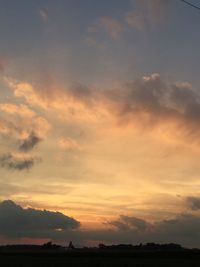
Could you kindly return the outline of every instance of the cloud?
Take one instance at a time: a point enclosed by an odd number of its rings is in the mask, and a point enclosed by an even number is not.
[[[134,125],[138,128],[144,128],[150,130],[157,130],[163,137],[177,139],[190,137],[195,143],[198,139],[200,128],[200,97],[197,91],[193,89],[192,85],[186,82],[167,82],[162,79],[158,73],[155,73],[136,80],[131,80],[123,84],[119,84],[117,88],[103,89],[88,87],[80,84],[65,88],[57,83],[47,79],[41,87],[34,86],[30,84],[21,82],[9,82],[10,87],[14,90],[15,96],[24,98],[30,105],[49,110],[54,110],[58,111],[57,115],[63,116],[71,119],[96,121],[100,118],[104,118],[104,116],[109,116],[117,120],[119,126],[125,124]],[[29,130],[26,138],[34,131],[36,135],[42,138],[35,126]],[[44,127],[46,123],[40,122],[41,118],[37,120],[37,124],[46,131],[48,127]]]
[[[93,26],[89,27],[88,30],[89,33],[93,34],[101,32],[103,32],[109,36],[110,38],[115,40],[118,39],[125,30],[123,23],[116,19],[111,17],[101,17],[97,19]],[[92,38],[93,40],[95,39],[93,38]]]
[[[147,1],[143,0],[137,0],[133,3],[135,8],[131,11],[126,14],[125,16],[125,20],[128,25],[129,26],[136,29],[137,30],[142,31],[153,26],[159,26],[164,22],[168,21],[169,17],[171,13],[170,11],[170,7],[172,6],[173,1],[169,0],[151,0]]]
[[[143,220],[135,217],[133,217],[121,215],[118,220],[110,221],[109,224],[114,226],[118,228],[120,230],[145,230],[150,224]]]
[[[33,132],[32,132],[27,138],[23,140],[19,148],[21,151],[25,151],[25,152],[29,151],[35,147],[42,139],[39,137]]]
[[[148,14],[149,20],[153,21],[155,23],[161,23],[163,20],[168,19],[170,18],[168,17],[167,17],[169,14],[171,6],[172,7],[174,7],[174,1],[172,0],[153,0],[147,1],[143,0],[139,0],[139,5],[143,6],[143,8],[146,8]]]
[[[34,132],[41,138],[45,137],[50,128],[50,125],[48,121],[44,118],[38,115],[32,110],[25,105],[21,104],[17,105],[18,104],[6,103],[2,103],[0,106],[1,113],[0,120],[2,127],[0,127],[0,131],[3,135],[3,133],[7,134],[18,135],[18,139],[26,137],[30,135],[30,133]]]
[[[146,17],[142,14],[139,13],[135,11],[131,11],[130,13],[129,11],[125,17],[125,20],[127,24],[131,27],[136,29],[140,31],[143,31],[145,29],[147,21],[146,23]]]
[[[66,150],[80,150],[83,148],[76,142],[77,141],[73,139],[68,137],[63,137],[61,138],[60,138],[58,142],[60,147]]]
[[[21,171],[24,170],[28,170],[33,167],[34,164],[40,160],[37,158],[25,155],[8,153],[1,156],[0,157],[0,166],[11,170],[17,170]]]
[[[200,210],[200,197],[195,197],[189,196],[191,197],[187,197],[186,201],[189,207],[193,210]]]
[[[32,84],[27,82],[17,81],[10,78],[5,79],[6,83],[13,91],[15,97],[23,99],[32,107],[39,108],[48,111],[52,110],[57,112],[56,114],[66,117],[75,117],[81,120],[90,120],[94,118],[94,113],[91,113],[91,108],[95,108],[95,104],[97,91],[95,88],[90,88],[86,86],[79,84],[74,84],[70,86],[65,87],[55,80],[55,78],[50,75],[42,77],[39,83]]]
[[[43,97],[40,97],[39,92],[37,95],[37,92],[31,84],[26,82],[19,82],[10,78],[5,78],[5,81],[9,87],[13,90],[15,97],[25,98],[25,99],[30,106],[40,106],[44,108],[46,108],[46,105],[49,103],[46,103],[45,98],[41,99]]]
[[[130,243],[135,244],[152,242],[159,243],[177,243],[189,247],[199,247],[200,237],[199,231],[200,217],[189,214],[180,214],[173,218],[156,222],[150,223],[149,222],[139,218],[128,216],[123,215],[114,221],[110,222],[110,227],[102,229],[96,230],[88,229],[83,231],[79,229],[68,234],[68,239],[83,244],[89,242],[97,243],[97,244],[101,242],[106,243]],[[65,240],[64,236],[60,235],[55,237],[60,241]]]
[[[146,221],[139,218],[128,216],[120,216],[117,220],[110,222],[109,221],[110,225],[115,227],[115,229],[104,230],[100,233],[96,233],[96,238],[102,238],[99,240],[104,240],[104,242],[119,243],[144,243],[148,242],[169,243],[177,243],[181,244],[185,246],[199,246],[200,237],[199,230],[200,216],[196,216],[191,214],[180,214],[173,218],[152,223]],[[94,233],[90,234],[95,236]]]
[[[36,115],[37,114],[26,105],[22,104],[17,105],[12,103],[1,103],[0,106],[0,110],[6,113],[10,114],[14,115],[12,114],[18,115],[22,117],[26,117],[30,119],[34,118]]]
[[[102,17],[97,20],[97,25],[103,29],[110,37],[114,39],[118,39],[123,31],[124,31],[124,26],[123,28],[122,22],[121,24],[118,20],[108,17]]]
[[[187,138],[188,137],[194,141],[198,141],[200,126],[200,95],[194,90],[190,84],[186,83],[167,83],[163,81],[158,73],[156,73],[149,76],[145,76],[140,80],[136,80],[128,82],[120,88],[108,90],[104,92],[105,101],[109,101],[107,107],[118,119],[121,124],[132,124],[141,127],[147,127],[150,129],[158,129],[160,134],[172,136],[175,140],[181,137]]]
[[[42,22],[47,22],[49,19],[48,13],[44,10],[40,9],[42,10],[39,10],[39,14],[40,18],[44,21]]]
[[[7,200],[0,203],[0,236],[7,238],[23,238],[27,237],[32,238],[50,238],[58,241],[71,240],[71,239],[80,244],[84,244],[92,241],[98,243],[98,242],[113,243],[130,243],[134,244],[139,243],[153,242],[166,243],[177,243],[191,247],[198,246],[200,239],[199,228],[200,220],[200,216],[189,214],[180,214],[172,218],[151,223],[145,220],[132,216],[121,215],[118,219],[106,223],[107,227],[98,230],[88,229],[82,230],[78,221],[61,213],[43,210],[38,210],[30,208],[25,209],[11,201]]]
[[[0,106],[1,113],[0,118],[0,133],[1,135],[10,139],[16,140],[21,143],[20,150],[28,151],[46,137],[47,133],[51,127],[48,121],[44,118],[36,114],[36,112],[31,109],[27,106],[23,104],[19,104],[19,105],[11,103],[1,103]]]
[[[100,48],[105,47],[102,42],[99,42],[99,34],[105,33],[107,36],[113,40],[118,40],[125,31],[126,33],[128,29],[134,29],[138,31],[143,31],[147,29],[152,29],[161,25],[165,22],[169,22],[169,17],[171,13],[170,7],[172,6],[172,0],[134,0],[133,3],[134,8],[127,12],[122,15],[122,17],[117,19],[112,17],[106,16],[96,19],[92,26],[88,27],[87,31],[88,33],[85,39],[86,43],[90,46],[96,46]]]
[[[75,189],[71,186],[67,186],[64,184],[55,183],[53,184],[49,184],[49,181],[45,182],[45,181],[41,182],[41,179],[38,183],[34,183],[34,187],[33,185],[23,184],[21,182],[17,183],[16,182],[12,183],[4,180],[5,181],[0,181],[0,185],[1,191],[0,200],[15,197],[15,198],[21,195],[21,194],[29,196],[32,195],[36,196],[37,195],[42,196],[40,195],[46,196],[48,195],[52,197],[53,196],[57,195],[61,196],[62,195],[64,196]],[[28,204],[32,204],[31,199],[28,203]],[[37,206],[38,208],[38,204],[37,202]],[[56,206],[52,208],[56,208]]]
[[[0,166],[12,170],[28,170],[32,168],[34,164],[40,162],[39,158],[31,155],[25,154],[22,152],[27,152],[32,150],[35,146],[45,138],[46,134],[50,127],[49,123],[43,118],[35,115],[34,118],[32,113],[26,113],[25,117],[21,116],[20,111],[17,113],[11,113],[11,117],[6,115],[1,114],[0,119],[0,134],[4,139],[9,146],[11,141],[15,146],[17,145],[18,152],[9,152],[0,156]],[[20,116],[17,115],[20,114]]]
[[[32,168],[34,164],[40,161],[37,157],[22,153],[27,152],[31,150],[41,141],[46,137],[46,135],[50,128],[50,125],[47,120],[37,115],[34,111],[30,109],[25,105],[18,105],[10,103],[2,103],[0,106],[1,113],[0,118],[0,134],[4,139],[9,146],[10,140],[15,146],[18,145],[18,153],[9,152],[0,156],[0,166],[12,170],[28,170]]]
[[[75,229],[79,227],[80,223],[72,217],[69,217],[59,212],[55,212],[46,210],[38,210],[30,208],[25,209],[10,200],[7,200],[0,203],[0,236],[8,238],[21,238],[25,237],[40,238],[51,238],[52,235],[60,234],[63,230],[66,235],[66,231]]]

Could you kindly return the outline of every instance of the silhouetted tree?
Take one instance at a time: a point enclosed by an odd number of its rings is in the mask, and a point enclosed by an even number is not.
[[[66,248],[70,249],[74,249],[75,248],[72,242],[73,241],[70,241],[68,247]]]

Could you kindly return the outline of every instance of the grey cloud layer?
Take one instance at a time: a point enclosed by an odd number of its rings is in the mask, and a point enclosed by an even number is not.
[[[16,238],[27,237],[40,238],[44,237],[49,238],[53,235],[62,230],[66,231],[78,228],[80,224],[78,221],[61,213],[44,210],[39,210],[28,208],[29,209],[24,209],[20,206],[9,200],[0,203],[0,235],[9,238]]]

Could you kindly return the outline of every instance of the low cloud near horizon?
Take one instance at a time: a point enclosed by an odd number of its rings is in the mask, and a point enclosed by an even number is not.
[[[0,236],[10,239],[15,238],[49,238],[55,235],[61,231],[66,231],[78,228],[81,225],[78,221],[71,217],[65,215],[59,212],[55,212],[46,210],[38,210],[31,208],[23,208],[19,205],[10,200],[6,200],[0,203]]]
[[[106,228],[97,230],[88,229],[83,231],[80,227],[80,222],[73,218],[65,215],[59,212],[55,212],[44,210],[38,210],[31,208],[23,208],[10,200],[7,200],[0,203],[0,236],[8,239],[32,238],[32,240],[37,239],[48,238],[61,243],[67,240],[73,240],[78,244],[88,244],[88,242],[93,242],[97,244],[98,242],[111,243],[130,243],[134,244],[150,242],[165,243],[178,243],[182,245],[191,247],[198,246],[200,239],[199,227],[200,217],[198,214],[180,214],[170,219],[155,222],[151,222],[132,216],[121,215],[113,221],[109,221],[105,222]]]

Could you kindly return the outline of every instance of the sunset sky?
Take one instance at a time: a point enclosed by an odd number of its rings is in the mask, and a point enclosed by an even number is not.
[[[174,242],[191,247],[198,247],[200,240],[200,55],[200,11],[179,0],[98,0],[0,0],[0,203],[0,244],[15,243],[40,243],[49,240],[62,244],[72,240],[78,245],[94,245],[101,242],[108,243]],[[191,3],[198,5],[200,1],[190,0]]]

